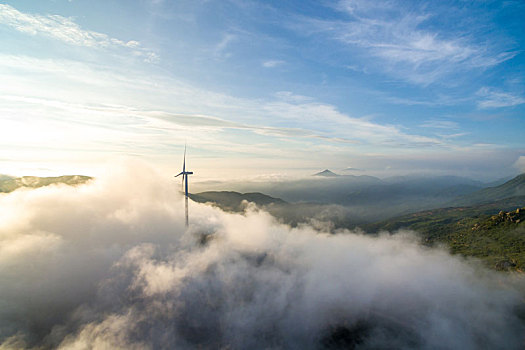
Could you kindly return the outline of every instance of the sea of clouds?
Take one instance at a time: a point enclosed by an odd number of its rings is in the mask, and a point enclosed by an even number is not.
[[[393,349],[517,349],[525,347],[524,282],[521,276],[488,271],[475,262],[448,254],[445,249],[423,247],[411,232],[373,236],[357,232],[342,231],[334,236],[305,225],[295,228],[280,224],[270,215],[252,208],[244,215],[226,213],[212,207],[190,202],[190,229],[185,229],[183,201],[178,182],[145,164],[126,163],[113,166],[106,174],[80,187],[52,186],[0,195],[0,349],[191,349],[253,349],[260,348],[283,349],[354,348]]]

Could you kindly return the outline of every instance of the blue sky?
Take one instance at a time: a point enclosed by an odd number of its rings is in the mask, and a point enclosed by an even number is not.
[[[0,4],[0,156],[1,172],[18,175],[74,173],[95,174],[106,164],[122,157],[138,157],[176,174],[179,170],[184,141],[188,143],[192,169],[203,179],[234,175],[238,177],[271,177],[307,175],[327,167],[339,173],[385,176],[412,173],[453,174],[488,180],[525,171],[525,20],[525,4],[521,1],[440,1],[436,2],[384,1],[173,1],[163,0],[119,1],[42,0],[37,1],[5,1]]]

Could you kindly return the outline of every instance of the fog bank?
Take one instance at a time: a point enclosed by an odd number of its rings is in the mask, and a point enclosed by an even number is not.
[[[190,230],[184,228],[184,209],[178,181],[158,173],[144,164],[129,163],[116,166],[105,176],[80,187],[57,186],[0,194],[0,349],[25,348],[97,349],[230,348],[411,348],[418,349],[453,348],[470,349],[487,348],[516,349],[524,347],[523,277],[490,272],[474,262],[451,256],[444,250],[422,247],[411,232],[373,236],[345,231],[335,235],[324,234],[309,226],[293,228],[278,223],[268,214],[254,208],[243,215],[230,214],[204,205],[190,203]]]

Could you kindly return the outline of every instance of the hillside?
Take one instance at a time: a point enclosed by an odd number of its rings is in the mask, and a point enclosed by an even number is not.
[[[383,230],[393,232],[402,229],[410,229],[420,233],[426,245],[446,244],[452,253],[479,258],[492,268],[500,270],[516,270],[521,271],[525,269],[525,207],[525,196],[516,196],[474,206],[441,208],[417,212],[385,220],[381,211],[357,211],[353,208],[333,204],[299,203],[289,203],[283,200],[260,193],[241,193],[229,191],[210,191],[189,195],[193,201],[204,203],[210,203],[226,211],[243,212],[247,206],[242,201],[254,202],[282,222],[295,226],[301,223],[307,223],[323,229],[335,230],[339,228],[355,228],[357,224],[366,232],[375,233]]]
[[[484,261],[488,266],[500,270],[516,270],[523,271],[525,267],[525,208],[521,208],[525,202],[525,196],[521,196],[486,204],[471,207],[445,208],[415,213],[373,224],[362,226],[367,232],[378,232],[382,230],[393,231],[400,229],[410,229],[416,231],[422,235],[425,244],[432,245],[438,243],[443,243],[447,245],[452,253],[475,257]]]
[[[262,207],[272,204],[286,204],[286,202],[281,199],[272,197],[258,192],[248,193],[241,193],[230,191],[208,191],[195,194],[189,194],[190,198],[195,201],[201,203],[210,203],[226,211],[233,211],[238,212],[244,210],[244,206],[243,201],[252,202]]]
[[[4,193],[11,192],[19,188],[25,187],[32,188],[37,188],[54,184],[58,184],[77,185],[82,184],[92,179],[92,178],[88,176],[76,175],[64,175],[66,176],[52,177],[47,177],[25,176],[17,178],[6,176],[0,177],[0,193],[3,192]]]
[[[483,204],[518,196],[525,196],[525,173],[520,175],[519,175],[503,184],[498,186],[485,188],[466,195],[462,196],[450,203],[453,206],[465,206]]]
[[[298,206],[319,217],[320,213],[323,218],[330,219],[330,212],[337,206],[337,217],[335,221],[346,224],[351,223],[357,224],[374,222],[422,210],[445,207],[460,196],[474,192],[484,187],[483,183],[466,178],[450,176],[413,176],[393,177],[382,180],[375,177],[364,175],[341,175],[333,177],[312,176],[303,179],[267,182],[211,182],[194,185],[198,192],[211,191],[233,191],[242,193],[253,192],[263,193],[275,198],[280,198],[291,204],[295,208],[285,208],[287,217],[293,216],[292,222],[305,216],[302,212],[296,213]]]

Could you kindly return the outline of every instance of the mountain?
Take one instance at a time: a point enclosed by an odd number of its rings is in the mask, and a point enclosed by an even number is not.
[[[58,184],[77,185],[82,184],[92,179],[92,178],[88,176],[76,175],[64,175],[66,176],[52,177],[47,177],[25,176],[17,178],[6,176],[2,176],[0,179],[0,193],[3,192],[4,193],[11,192],[19,188],[25,187],[32,188],[37,188],[54,184]]]
[[[508,198],[520,196],[525,196],[525,173],[520,175],[519,175],[503,184],[498,186],[485,188],[480,190],[460,197],[449,204],[452,206],[467,206],[488,203]]]
[[[290,203],[278,198],[260,193],[241,193],[229,191],[210,191],[189,195],[197,202],[210,203],[226,211],[242,212],[247,208],[243,201],[253,202],[282,222],[294,226],[306,223],[323,230],[335,231],[342,228],[352,229],[359,225],[365,232],[376,233],[382,231],[396,232],[401,229],[409,229],[417,232],[426,245],[447,245],[451,253],[478,258],[493,269],[523,271],[525,266],[525,194],[516,196],[522,190],[523,176],[519,176],[502,185],[479,190],[479,184],[458,178],[400,178],[390,183],[367,179],[356,190],[341,194],[340,200],[346,196],[347,206],[331,203],[300,202]],[[453,207],[437,207],[443,200],[463,191],[472,193],[461,198],[469,197],[471,201],[469,206]],[[327,189],[330,193],[337,188],[351,188],[338,183],[345,175],[323,181],[317,180],[320,192]],[[436,202],[429,201],[432,197],[437,197]],[[304,187],[302,183],[296,190]],[[307,183],[314,185],[316,181]]]
[[[282,205],[287,203],[279,198],[275,198],[258,192],[250,193],[241,193],[230,191],[208,191],[195,194],[189,194],[190,198],[195,201],[201,203],[210,203],[226,211],[243,211],[245,206],[242,201],[252,202],[261,207],[276,204]]]
[[[330,177],[336,177],[341,175],[336,174],[331,171],[327,169],[324,170],[324,171],[314,174],[313,176]]]
[[[345,195],[350,192],[370,185],[380,183],[380,179],[370,176],[359,176],[349,175],[347,176],[336,176],[332,177],[310,176],[292,180],[276,181],[220,182],[193,183],[192,187],[196,192],[215,191],[233,191],[242,193],[253,192],[259,192],[276,198],[280,198],[288,202],[312,202],[328,204],[335,204],[344,199]]]
[[[191,199],[197,202],[211,204],[223,210],[231,212],[245,212],[246,206],[243,201],[255,203],[258,207],[266,211],[281,222],[292,226],[293,227],[303,223],[308,223],[312,224],[329,222],[334,228],[353,227],[359,224],[366,223],[367,214],[368,210],[358,210],[333,204],[324,204],[303,202],[295,203],[289,203],[279,198],[272,197],[261,193],[242,193],[230,191],[209,191],[189,195]]]
[[[229,191],[210,191],[189,195],[193,201],[204,203],[210,203],[226,211],[243,212],[246,208],[244,201],[253,202],[282,222],[295,226],[305,222],[324,230],[336,230],[340,228],[355,228],[358,224],[365,232],[376,233],[382,231],[395,232],[400,229],[408,229],[416,231],[426,245],[443,244],[447,245],[452,253],[479,258],[490,267],[499,270],[511,270],[522,271],[525,267],[525,196],[517,196],[474,206],[431,209],[384,220],[384,213],[380,210],[370,210],[369,207],[354,208],[331,204],[301,203],[288,203],[283,200],[260,193],[241,193]]]
[[[483,188],[483,183],[465,178],[445,176],[411,176],[383,179],[365,175],[340,175],[342,176],[326,177],[313,176],[306,178],[294,180],[269,182],[214,183],[199,187],[199,192],[228,190],[242,193],[251,192],[259,192],[294,204],[295,209],[286,208],[286,218],[294,216],[293,222],[307,216],[302,212],[297,215],[293,213],[300,204],[302,210],[324,219],[333,221],[329,217],[335,217],[337,222],[360,224],[366,222],[373,222],[426,209],[444,207],[459,196],[471,193]],[[337,213],[332,216],[331,212]]]

